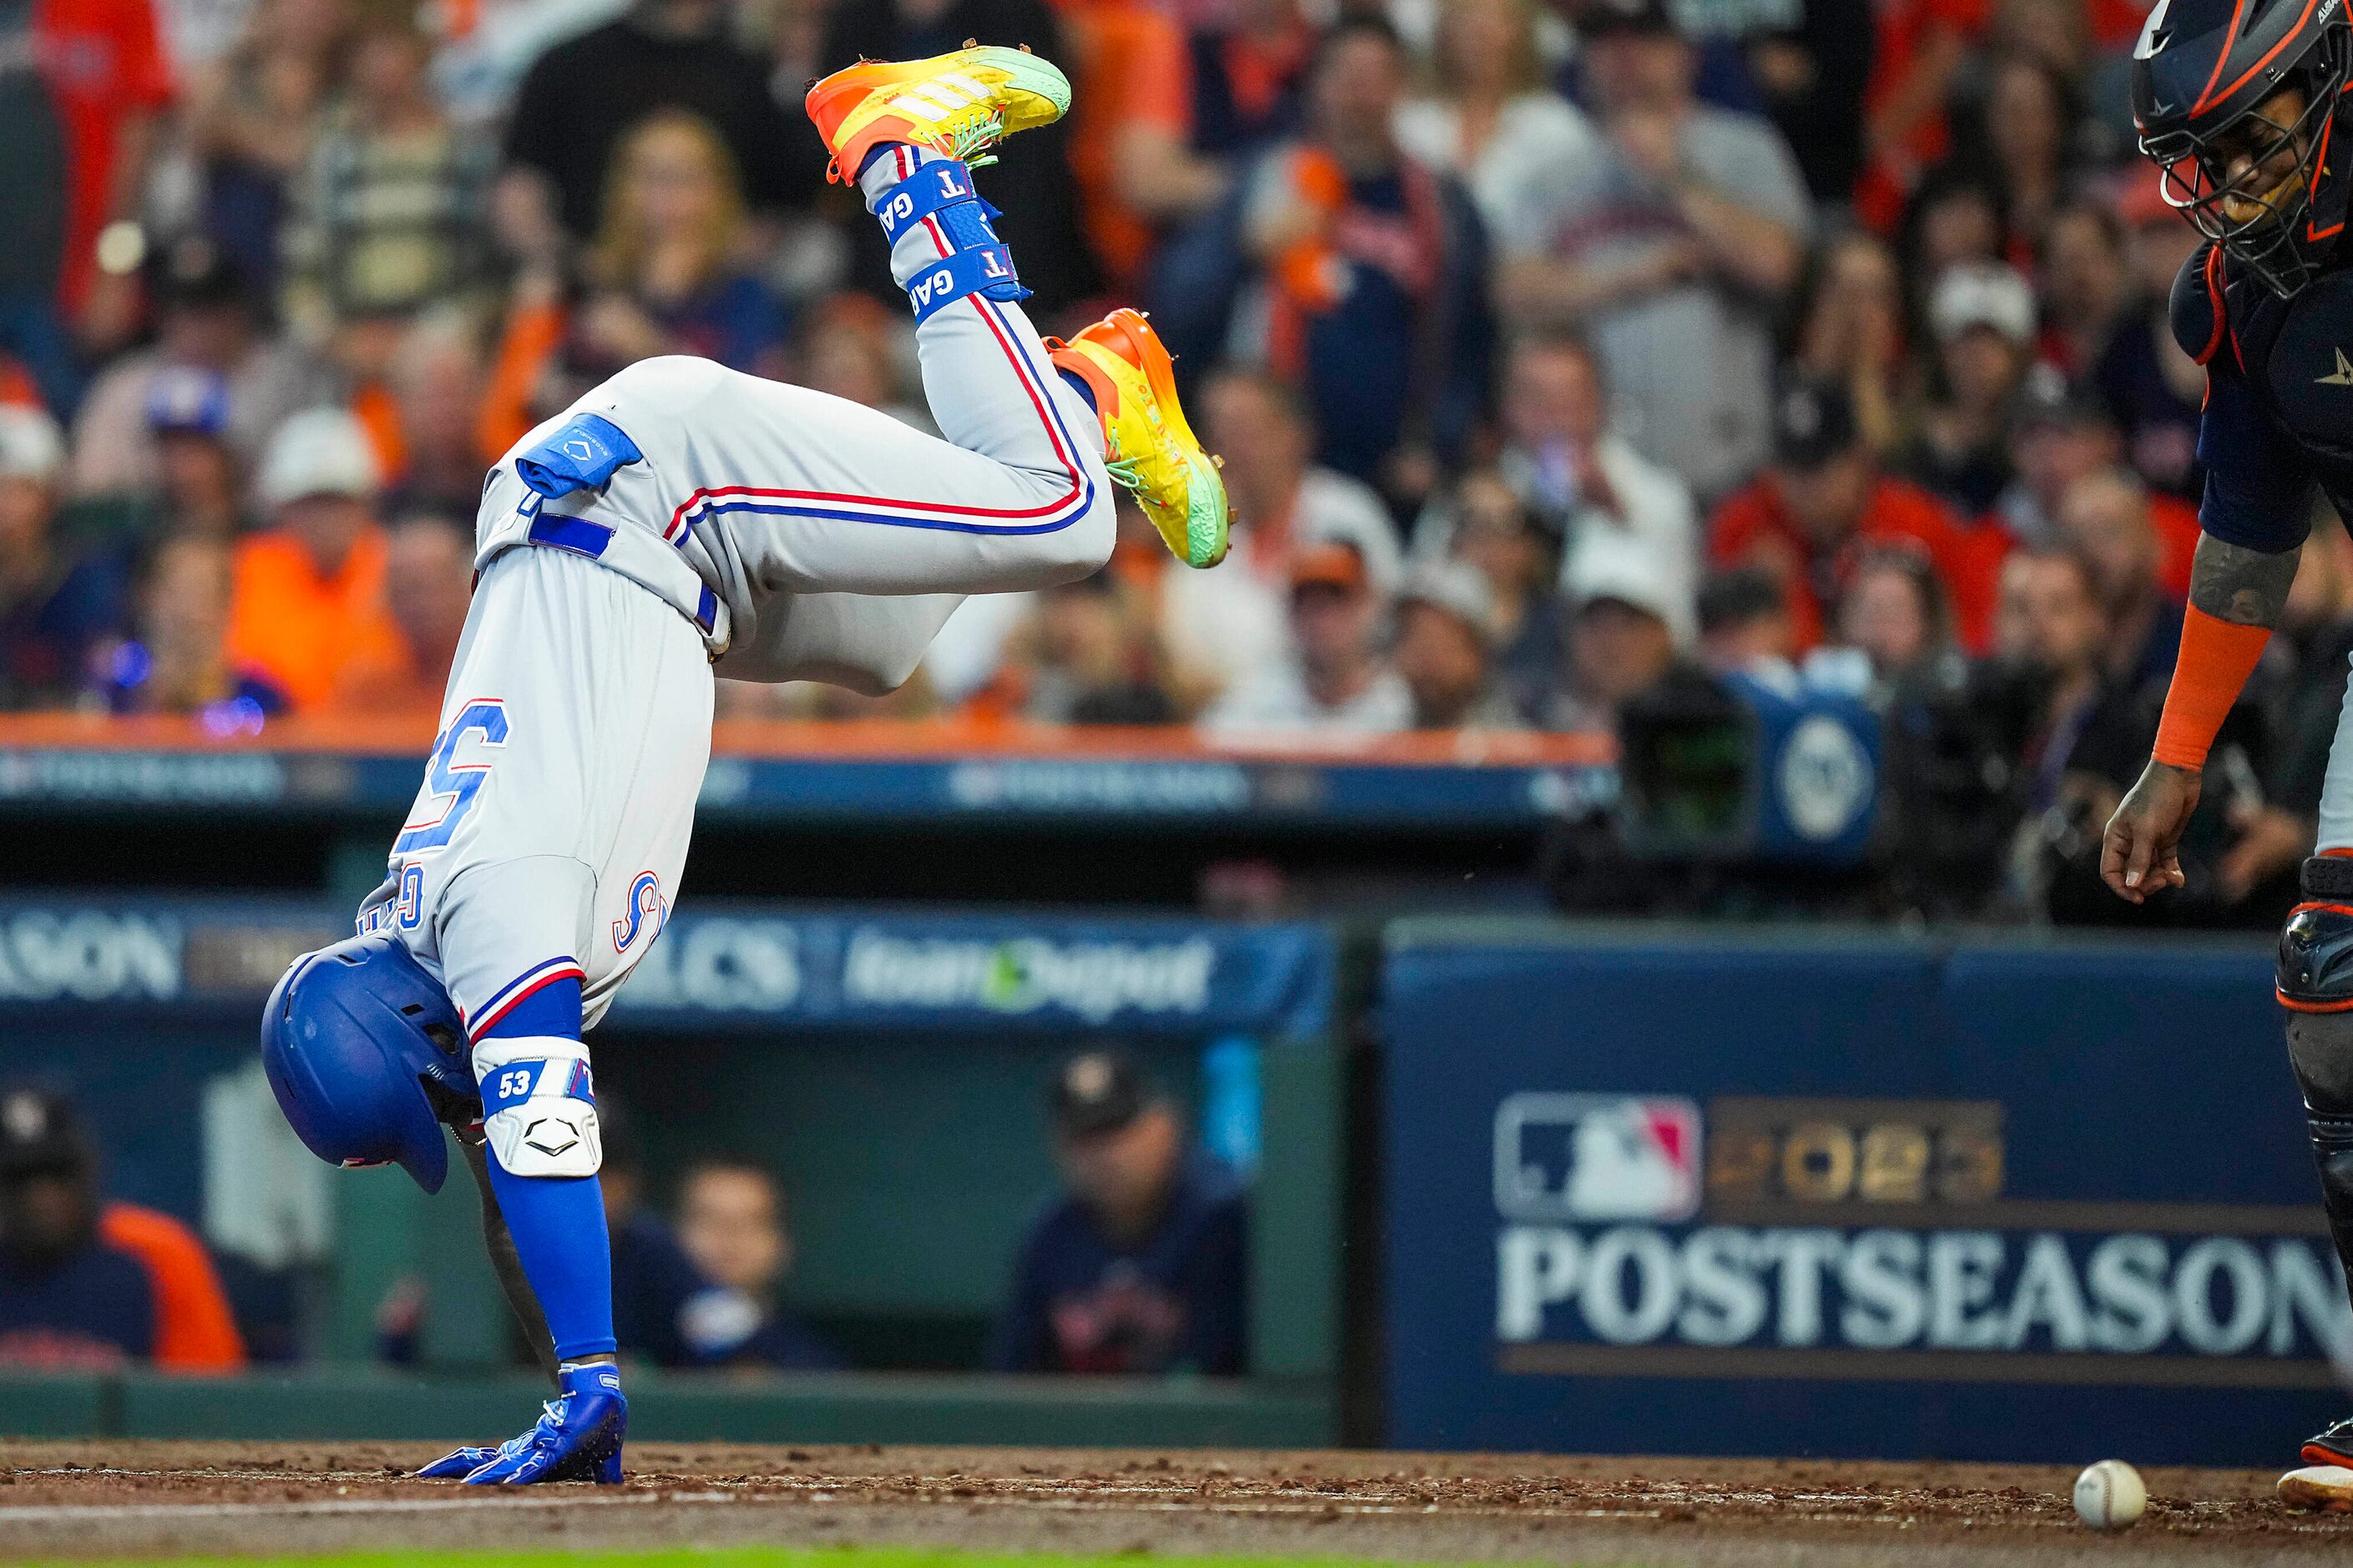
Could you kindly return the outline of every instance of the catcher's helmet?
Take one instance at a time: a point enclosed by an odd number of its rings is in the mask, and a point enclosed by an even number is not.
[[[264,1069],[283,1112],[306,1146],[324,1160],[345,1166],[398,1163],[429,1194],[440,1189],[448,1162],[440,1123],[467,1112],[480,1114],[462,1022],[447,994],[399,942],[385,935],[358,936],[298,958],[274,989],[266,1006],[260,1035]]]
[[[2348,183],[2330,177],[2328,142],[2353,58],[2344,0],[2158,0],[2134,49],[2129,86],[2141,149],[2160,166],[2166,198],[2227,254],[2284,299],[2300,289],[2342,228]],[[2257,108],[2288,87],[2301,89],[2306,103],[2291,124],[2255,115]],[[2288,174],[2282,153],[2294,153],[2294,173]]]

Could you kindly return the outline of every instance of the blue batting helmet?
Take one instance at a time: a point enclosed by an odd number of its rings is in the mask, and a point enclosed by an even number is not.
[[[324,1160],[344,1166],[398,1163],[428,1193],[438,1192],[447,1176],[448,1158],[441,1119],[477,1100],[461,1020],[446,993],[396,939],[364,934],[298,958],[278,984],[267,1004],[260,1036],[264,1068],[282,1111],[305,1145]]]

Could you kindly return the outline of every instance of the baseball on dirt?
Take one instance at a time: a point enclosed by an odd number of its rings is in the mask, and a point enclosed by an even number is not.
[[[2077,1478],[2073,1491],[2074,1507],[2082,1521],[2098,1531],[2122,1531],[2139,1521],[2147,1507],[2147,1489],[2139,1473],[2128,1462],[2105,1458],[2086,1468]]]

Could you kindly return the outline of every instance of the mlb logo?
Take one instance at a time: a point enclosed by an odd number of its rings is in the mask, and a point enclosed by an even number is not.
[[[1701,1115],[1696,1102],[1682,1098],[1529,1092],[1511,1095],[1498,1108],[1494,1126],[1494,1198],[1499,1212],[1507,1219],[1525,1222],[1644,1220],[1669,1223],[1690,1219],[1700,1208]]]

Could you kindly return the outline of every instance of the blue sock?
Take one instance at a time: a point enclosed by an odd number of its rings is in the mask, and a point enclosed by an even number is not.
[[[600,1182],[596,1176],[560,1178],[514,1176],[501,1167],[493,1150],[489,1160],[490,1180],[522,1266],[543,1312],[559,1362],[616,1352],[611,1255]],[[485,1037],[581,1037],[582,1005],[579,981],[566,977],[533,994],[486,1032]]]
[[[1069,371],[1057,368],[1057,373],[1067,384],[1076,391],[1089,408],[1100,417],[1102,412],[1092,386],[1082,377]]]

